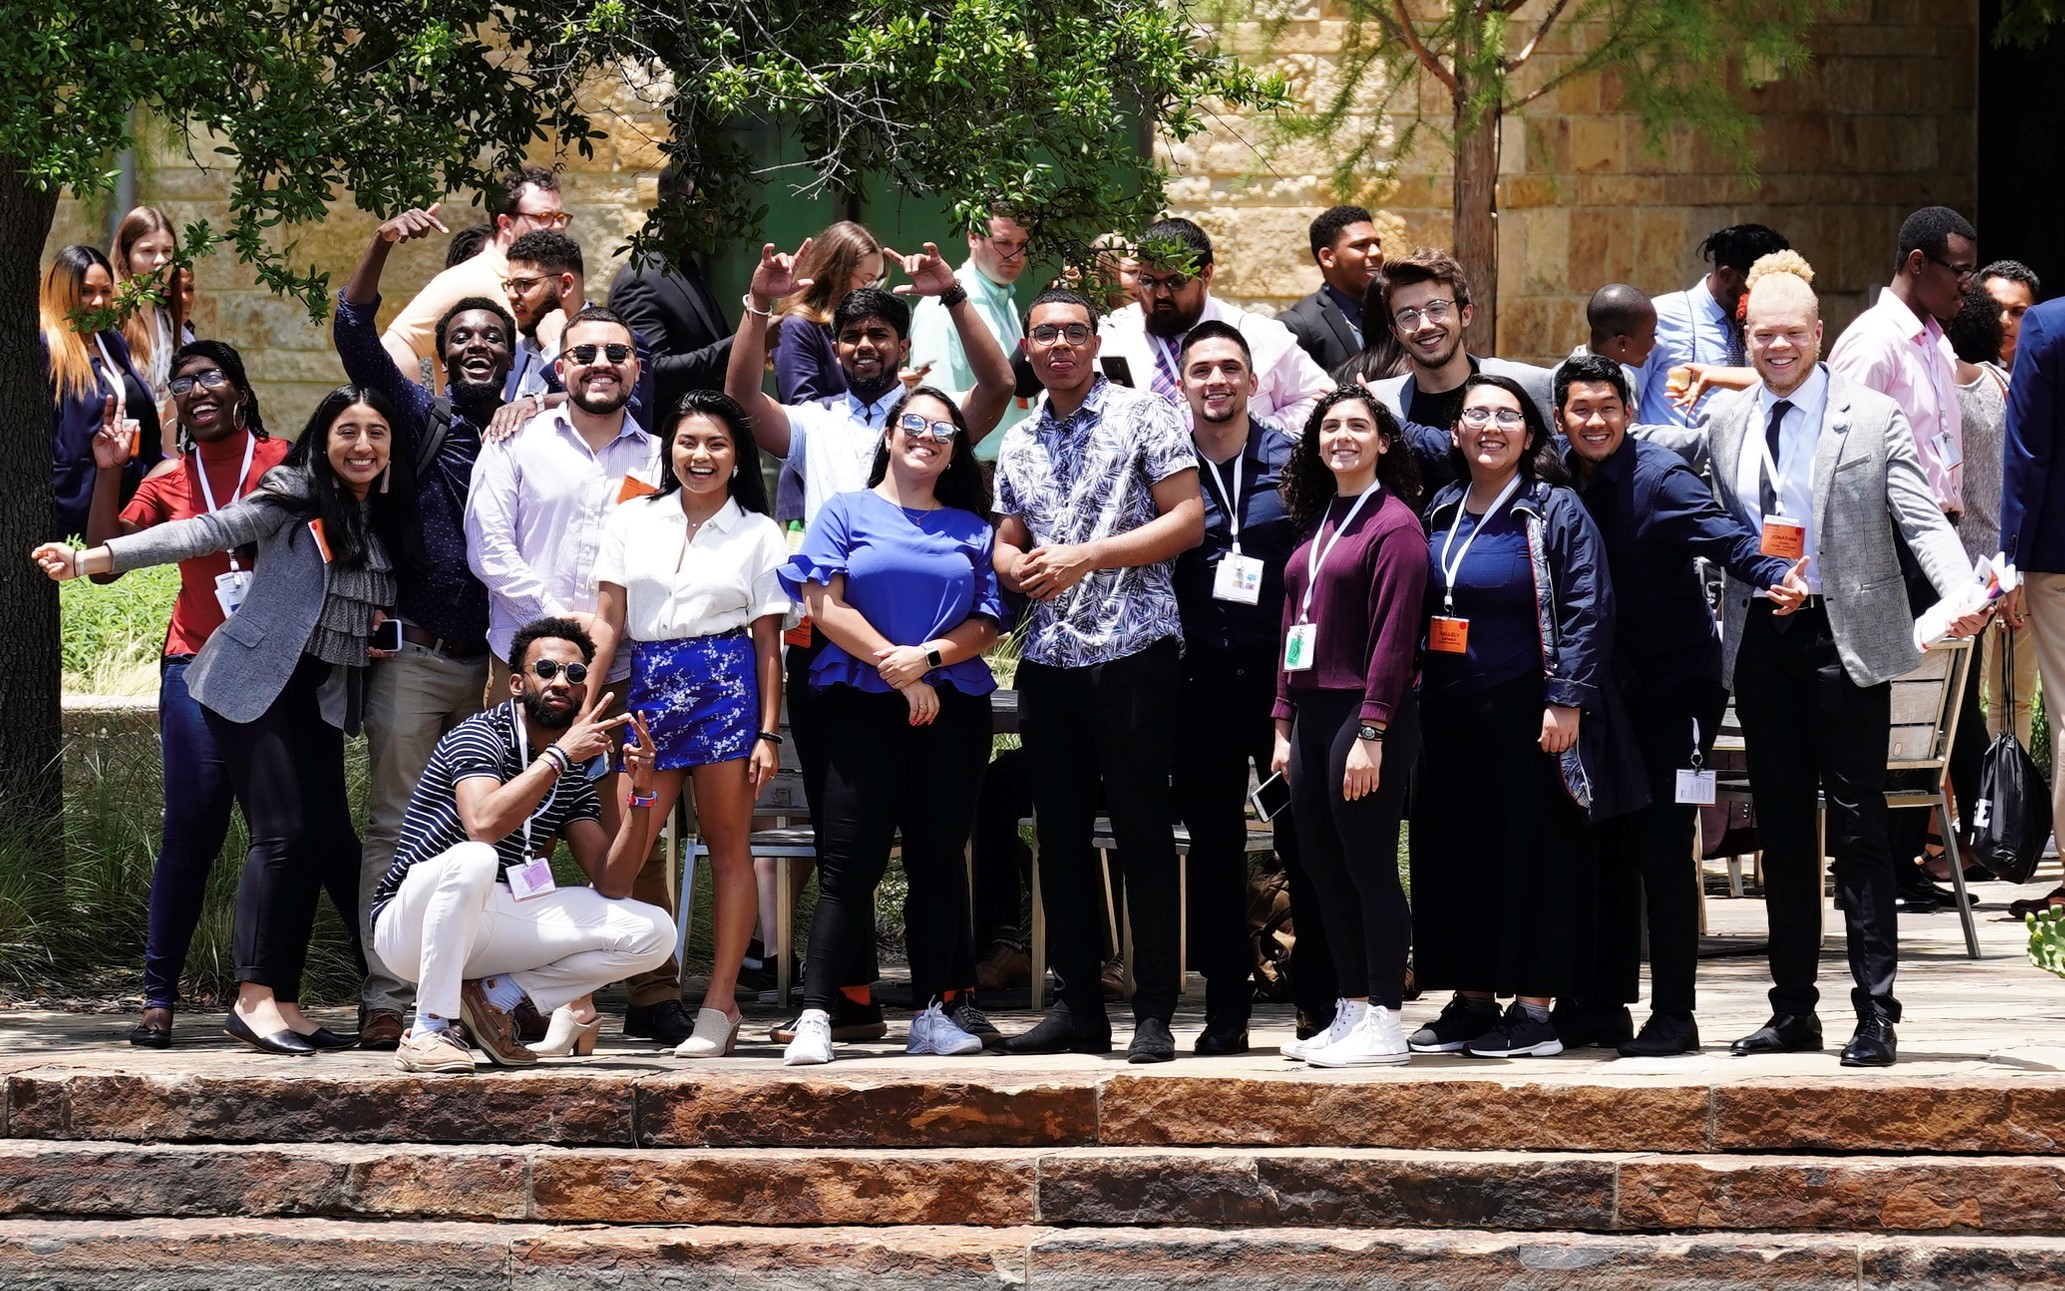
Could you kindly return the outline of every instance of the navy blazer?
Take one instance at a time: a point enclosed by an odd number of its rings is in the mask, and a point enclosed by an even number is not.
[[[98,360],[98,349],[87,343],[94,357],[95,385],[59,398],[50,385],[48,343],[38,334],[39,365],[51,397],[51,433],[53,468],[54,508],[49,537],[54,542],[85,534],[96,472],[91,441],[102,425],[108,388]],[[123,468],[120,499],[126,504],[146,474],[163,459],[159,418],[151,390],[136,369],[128,345],[120,332],[112,329],[98,333],[110,356],[124,370],[124,398],[128,415],[140,423],[140,450]]]
[[[2034,306],[2023,317],[2007,397],[2003,491],[2000,515],[2001,546],[2020,572],[2065,573],[2065,465],[2054,460],[2060,448],[2060,418],[2065,416],[2060,382],[2065,380],[2065,297]]]

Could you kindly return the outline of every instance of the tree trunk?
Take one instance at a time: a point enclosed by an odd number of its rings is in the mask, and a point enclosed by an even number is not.
[[[0,846],[35,844],[57,852],[62,789],[60,705],[61,663],[57,589],[27,562],[28,551],[47,538],[53,512],[49,395],[39,370],[37,305],[42,249],[54,219],[59,194],[34,188],[15,157],[0,155],[0,393],[0,460],[8,464],[0,473],[0,621],[9,625],[10,658],[0,669],[0,832]]]
[[[1455,137],[1453,195],[1454,254],[1469,277],[1476,317],[1464,341],[1474,353],[1500,354],[1496,331],[1499,269],[1496,189],[1499,171],[1501,114],[1494,108],[1477,121],[1468,121],[1459,106],[1454,118]]]

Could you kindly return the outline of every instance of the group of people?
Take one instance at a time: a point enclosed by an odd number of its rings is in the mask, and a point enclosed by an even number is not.
[[[1214,297],[1213,243],[1192,221],[1166,218],[1108,250],[1105,277],[1070,278],[1015,303],[1037,222],[1001,207],[970,232],[958,271],[931,244],[905,255],[845,222],[787,254],[764,247],[732,327],[693,262],[632,261],[595,306],[553,174],[527,168],[491,195],[494,222],[380,332],[380,280],[395,244],[450,233],[434,206],[381,223],[337,302],[334,339],[346,376],[289,447],[268,434],[237,350],[191,336],[175,283],[129,341],[79,325],[122,284],[98,252],[68,247],[44,279],[58,515],[33,561],[58,580],[179,562],[160,696],[168,811],[152,892],[141,1046],[169,1046],[181,965],[233,799],[252,833],[238,896],[232,1035],[267,1053],[392,1047],[405,1071],[466,1071],[593,1049],[599,988],[626,983],[625,1034],[701,1058],[734,1051],[742,994],[770,975],[773,879],[750,855],[755,804],[794,741],[820,877],[797,1014],[772,1031],[791,1065],[830,1062],[840,1041],[880,1037],[875,895],[893,852],[905,866],[914,1054],[1108,1052],[1106,886],[1096,836],[1107,828],[1133,951],[1131,1061],[1168,1061],[1185,947],[1207,981],[1200,1054],[1245,1052],[1253,988],[1245,916],[1251,787],[1299,911],[1296,1059],[1321,1067],[1406,1062],[1415,1051],[1534,1057],[1592,1044],[1657,1057],[1696,1050],[1697,879],[1687,862],[1713,743],[1733,690],[1765,849],[1774,1015],[1737,1053],[1819,1048],[1817,794],[1825,794],[1855,983],[1847,1066],[1894,1062],[1896,915],[1942,901],[1884,800],[1889,681],[1919,664],[1914,614],[1971,595],[1975,556],[2005,550],[2043,569],[2047,487],[2017,469],[2048,461],[2048,346],[2007,375],[2035,277],[2008,261],[1979,270],[1971,225],[1942,207],[1909,217],[1885,295],[1823,355],[1812,268],[1770,228],[1735,225],[1702,245],[1715,268],[1688,291],[1653,299],[1622,283],[1594,294],[1587,341],[1554,369],[1469,352],[1469,274],[1435,248],[1387,260],[1368,210],[1337,206],[1311,225],[1321,287],[1278,320]],[[993,646],[1014,635],[1018,724],[1057,994],[1037,1026],[1006,1038],[984,1013],[965,852],[991,797]],[[698,1007],[683,1003],[666,819],[686,799],[712,866],[714,969]],[[337,1036],[300,1010],[301,965],[322,891],[342,913],[366,968],[358,1035]],[[364,733],[371,767],[365,839],[355,834],[343,787],[345,737]],[[2028,680],[1989,669],[1988,720],[2018,720]],[[1407,1031],[1408,962],[1419,989],[1451,993],[1438,1015]],[[1645,929],[1651,1012],[1633,1026]],[[2018,596],[1988,636],[2030,631]],[[1979,633],[1989,612],[1960,609],[1952,633]],[[1409,902],[1397,855],[1409,819]]]

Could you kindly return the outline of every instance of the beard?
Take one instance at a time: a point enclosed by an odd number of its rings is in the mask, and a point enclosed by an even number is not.
[[[591,414],[602,415],[615,412],[625,407],[632,397],[632,390],[620,382],[614,395],[591,395],[585,388],[579,392],[569,392],[569,399],[575,406]]]
[[[545,705],[543,695],[526,689],[520,698],[524,712],[532,723],[542,729],[558,731],[571,727],[575,713],[575,706],[570,703],[562,710],[555,711]]]
[[[506,370],[502,378],[483,382],[469,382],[455,375],[448,375],[447,394],[453,403],[459,405],[472,405],[491,401],[500,403],[507,375]]]

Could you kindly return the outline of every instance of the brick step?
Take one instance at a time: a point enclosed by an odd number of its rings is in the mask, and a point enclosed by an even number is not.
[[[2065,1281],[2065,1238],[1923,1237],[1858,1234],[1669,1236],[1523,1235],[1383,1229],[1109,1229],[907,1227],[804,1230],[748,1227],[565,1229],[536,1224],[370,1223],[313,1219],[208,1219],[105,1221],[0,1220],[0,1284],[17,1291],[103,1291],[110,1286],[168,1291],[253,1291],[316,1286],[405,1291],[557,1291],[561,1288],[664,1287],[681,1291],[794,1291],[821,1287],[852,1291],[994,1291],[1180,1288],[1190,1291],[1334,1291],[1341,1286],[1499,1287],[1502,1291],[1710,1287],[1741,1291],[1871,1291],[1918,1287],[2053,1288]]]
[[[1899,1070],[1855,1077],[1761,1076],[1749,1065],[1713,1076],[1500,1074],[1484,1065],[1365,1072],[1257,1071],[1238,1075],[1133,1074],[1121,1061],[1088,1068],[906,1067],[888,1072],[851,1062],[804,1073],[774,1065],[718,1064],[693,1071],[638,1063],[556,1064],[466,1078],[415,1077],[354,1064],[327,1075],[321,1060],[253,1059],[228,1074],[21,1068],[5,1075],[4,1138],[187,1142],[437,1142],[659,1147],[915,1147],[1190,1146],[1390,1147],[1435,1150],[2065,1154],[2065,1076],[2051,1072],[1903,1076]]]
[[[1364,1149],[929,1149],[925,1150],[504,1148],[425,1145],[155,1145],[18,1141],[0,1145],[0,1217],[303,1216],[372,1220],[725,1225],[748,1219],[761,1226],[1279,1225],[1619,1232],[1881,1231],[2065,1235],[2065,1159],[1997,1156],[1900,1158],[1725,1155],[1462,1153]]]

